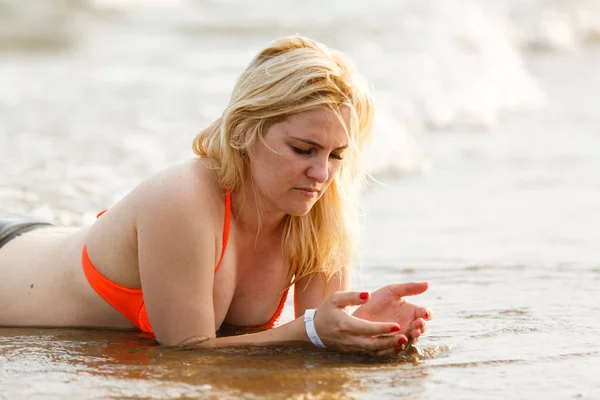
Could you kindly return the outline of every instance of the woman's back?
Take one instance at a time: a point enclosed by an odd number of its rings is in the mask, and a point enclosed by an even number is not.
[[[101,298],[91,286],[83,272],[82,253],[85,244],[86,251],[83,255],[101,275],[119,287],[141,289],[143,284],[140,278],[138,255],[138,240],[146,235],[155,236],[166,243],[181,240],[178,227],[195,219],[210,234],[212,246],[200,250],[210,255],[213,267],[220,263],[219,272],[214,278],[213,297],[216,328],[224,322],[237,325],[259,325],[268,321],[278,309],[284,290],[280,236],[258,241],[254,235],[245,234],[236,229],[235,218],[228,222],[232,233],[225,253],[223,238],[226,211],[224,191],[218,186],[213,173],[202,159],[194,159],[168,169],[145,181],[109,209],[89,227],[78,230],[52,227],[29,232],[13,240],[0,250],[0,263],[5,271],[10,271],[0,285],[0,320],[4,325],[73,326],[101,326],[109,328],[133,328],[134,324]],[[152,224],[152,214],[143,213],[147,204],[162,196],[168,197],[165,206],[176,209],[180,218],[157,224]],[[175,265],[162,265],[165,283],[177,273]],[[247,303],[258,296],[272,300],[261,303],[260,307],[248,310]],[[138,233],[138,217],[146,228],[143,234]],[[195,198],[200,204],[201,213],[194,212],[199,208],[189,200]],[[263,267],[256,271],[255,266]]]
[[[85,281],[81,269],[81,251],[88,228],[79,229],[73,228],[46,227],[28,232],[8,242],[0,251],[0,268],[2,275],[0,282],[0,325],[25,326],[103,326],[124,327],[120,318],[111,318],[99,310],[109,311],[96,297],[92,290],[84,285]]]
[[[94,265],[100,273],[119,285],[132,288],[141,288],[137,256],[136,207],[142,206],[148,194],[143,190],[144,186],[152,185],[152,179],[141,184],[128,195],[111,207],[105,215],[88,227],[80,228],[45,227],[27,232],[9,241],[0,251],[0,266],[3,272],[3,278],[0,282],[0,321],[4,325],[69,326],[102,326],[110,328],[134,327],[122,315],[100,298],[90,286],[82,270],[82,251],[85,244]],[[173,173],[182,180],[196,181],[195,170],[188,162],[157,174],[155,178],[159,183],[173,181]],[[176,230],[177,220],[170,225],[162,227],[168,236],[170,230]],[[181,207],[173,193],[173,207]],[[206,221],[208,230],[210,222]]]

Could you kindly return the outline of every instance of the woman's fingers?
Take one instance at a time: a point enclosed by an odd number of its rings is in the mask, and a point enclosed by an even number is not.
[[[400,329],[399,325],[394,323],[372,322],[351,316],[340,323],[341,327],[340,326],[341,333],[349,333],[354,335],[367,336],[379,336],[398,332]],[[416,340],[420,335],[426,331],[427,327],[426,321],[422,318],[418,318],[411,323],[407,333]]]
[[[336,347],[342,349],[349,346],[355,349],[362,343],[371,346],[373,345],[372,339],[379,336],[400,333],[401,328],[397,323],[391,322],[373,322],[354,317],[343,310],[346,306],[360,304],[368,301],[369,295],[367,292],[338,292],[331,297],[329,301],[323,304],[316,313],[314,321],[317,332],[326,346]],[[378,345],[385,345],[385,341],[379,340]]]
[[[418,295],[424,292],[428,289],[429,285],[427,282],[412,282],[410,283],[406,283],[390,284],[385,287],[389,288],[393,292],[396,297],[401,297]]]
[[[394,349],[398,348],[402,348],[409,342],[405,335],[388,335],[390,336],[366,337],[356,336],[344,346],[350,349],[356,349],[369,351],[375,353],[388,351],[394,352]]]
[[[425,332],[427,328],[427,324],[425,320],[422,318],[418,318],[411,323],[409,329],[412,329],[410,330],[416,329],[423,333]]]
[[[424,319],[420,318],[411,323],[409,330],[407,334],[411,336],[415,341],[426,331],[427,327],[427,325]]]
[[[412,322],[407,333],[407,335],[411,338],[413,342],[416,342],[421,335],[426,331],[427,326],[425,320],[421,318],[418,319]]]
[[[348,318],[343,321],[340,328],[343,332],[351,333],[355,335],[368,336],[377,336],[386,335],[392,333],[400,332],[400,327],[397,323],[385,322],[372,322],[349,315]]]
[[[371,295],[367,292],[337,292],[331,296],[331,303],[340,308],[344,308],[348,306],[352,306],[361,305],[367,302]]]
[[[419,356],[420,354],[416,347],[407,345],[403,345],[392,349],[386,349],[375,352],[372,353],[376,357],[387,357],[396,356],[400,354],[404,356],[412,356],[414,355]]]
[[[431,319],[432,315],[428,308],[411,305],[414,309],[414,319],[408,326],[404,325],[401,332],[401,325],[393,322],[373,322],[350,315],[344,309],[349,306],[361,305],[369,301],[371,295],[367,292],[337,292],[326,302],[321,306],[315,316],[315,326],[326,346],[336,348],[342,351],[363,350],[380,355],[389,355],[403,351],[409,344],[414,342],[425,332],[427,327],[426,320]],[[428,289],[428,284],[424,282],[394,285],[387,285],[393,290],[395,295],[403,296],[419,294]]]
[[[415,318],[422,318],[425,320],[431,320],[432,318],[432,311],[424,307],[419,307],[415,309]]]
[[[413,339],[413,343],[416,342],[421,335],[423,333],[418,329],[412,329],[409,334],[412,338]]]

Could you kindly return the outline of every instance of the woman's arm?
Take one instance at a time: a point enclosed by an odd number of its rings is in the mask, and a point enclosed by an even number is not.
[[[259,333],[220,338],[216,338],[216,327],[213,298],[214,265],[216,257],[215,250],[215,230],[219,229],[211,216],[214,211],[214,198],[209,197],[211,188],[193,188],[203,183],[189,183],[184,173],[182,177],[173,175],[154,179],[153,184],[140,187],[144,201],[140,205],[136,219],[138,242],[138,260],[141,280],[147,312],[157,340],[162,344],[173,346],[196,346],[206,348],[276,344],[295,345],[308,342],[303,319],[299,318],[287,324]],[[397,323],[365,321],[349,315],[344,309],[350,305],[359,305],[365,302],[360,293],[345,292],[333,294],[324,302],[304,302],[302,306],[318,308],[314,321],[315,327],[326,346],[342,351],[351,350],[367,350],[376,351],[397,346],[398,337],[390,336],[384,339],[375,337],[399,331]]]
[[[139,202],[136,212],[136,223],[138,247],[138,265],[147,313],[156,338],[161,344],[175,345],[200,339],[205,340],[215,337],[215,320],[213,300],[213,292],[215,253],[216,219],[212,216],[215,212],[215,189],[205,182],[198,181],[185,172],[177,174],[168,171],[136,189]]]
[[[371,293],[369,302],[356,309],[353,314],[354,316],[372,321],[393,321],[399,324],[402,332],[409,336],[412,340],[416,340],[426,330],[427,326],[426,321],[432,319],[432,313],[428,308],[416,305],[407,301],[405,297],[418,295],[426,291],[429,286],[427,282],[411,282],[399,284],[395,283],[389,284]]]
[[[318,273],[311,279],[304,277],[297,281],[294,286],[294,305],[296,318],[303,315],[306,309],[312,308],[316,308],[335,293],[339,291],[346,291],[350,290],[350,274],[345,267],[343,272],[331,278],[328,283],[324,273]]]
[[[315,327],[321,339],[327,348],[331,348],[341,351],[351,351],[364,350],[374,352],[389,351],[408,341],[405,336],[398,333],[400,329],[396,323],[380,322],[372,322],[353,317],[345,311],[346,307],[356,305],[364,304],[367,300],[363,294],[358,292],[341,292],[334,294],[319,307],[315,316]],[[306,333],[305,326],[302,316],[284,325],[257,333],[219,338],[198,338],[180,344],[183,345],[191,345],[203,348],[214,348],[234,346],[263,345],[302,345],[310,342]]]
[[[395,322],[401,327],[401,332],[415,342],[421,334],[425,332],[427,326],[426,321],[432,318],[430,309],[407,302],[404,298],[408,296],[412,296],[423,293],[429,286],[425,283],[407,283],[403,284],[390,284],[368,295],[366,300],[354,311],[352,315],[363,320],[385,322]],[[295,296],[294,300],[296,317],[302,315],[307,308],[315,308],[335,292],[349,290],[350,286],[350,275],[347,268],[342,274],[332,278],[326,286],[326,278],[324,274],[318,274],[309,282],[308,278],[304,277],[295,284]]]

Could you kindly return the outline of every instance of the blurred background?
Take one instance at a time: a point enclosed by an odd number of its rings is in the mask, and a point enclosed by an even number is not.
[[[91,223],[98,211],[111,205],[141,180],[168,165],[190,157],[192,136],[220,114],[238,75],[258,50],[277,37],[292,34],[306,35],[346,53],[371,83],[377,106],[374,142],[366,160],[370,172],[378,181],[365,192],[364,256],[358,286],[370,290],[391,281],[429,280],[433,288],[417,300],[433,308],[436,316],[422,345],[436,356],[424,364],[416,398],[438,398],[442,390],[452,398],[493,398],[517,398],[513,388],[524,397],[577,398],[600,393],[594,370],[581,367],[577,360],[583,357],[589,365],[600,366],[597,338],[600,326],[590,317],[600,311],[595,299],[600,278],[600,111],[600,0],[420,0],[340,1],[62,0],[5,0],[0,5],[0,208],[33,213],[69,226]],[[359,390],[361,379],[398,384],[375,395],[409,395],[405,380],[394,381],[393,371],[357,372],[358,380],[341,391]],[[29,376],[15,373],[15,383]],[[467,367],[476,379],[464,378]],[[8,359],[19,371],[17,357]]]
[[[596,95],[600,86],[600,4],[597,0],[407,1],[401,0],[379,1],[366,6],[360,1],[264,1],[260,2],[180,0],[6,0],[0,4],[0,201],[3,209],[37,213],[69,226],[92,222],[98,210],[106,208],[144,178],[163,167],[191,156],[191,138],[222,112],[236,78],[255,53],[276,37],[292,34],[306,35],[347,53],[371,83],[378,104],[374,142],[366,161],[370,172],[383,184],[394,183],[400,195],[384,209],[398,218],[371,219],[391,226],[381,232],[404,232],[402,254],[418,252],[417,257],[443,252],[452,257],[466,251],[495,261],[501,252],[514,254],[510,261],[527,262],[542,260],[596,262],[598,255],[590,237],[598,224],[600,149]],[[463,233],[476,233],[465,249]],[[422,244],[430,241],[441,244],[433,247]],[[381,242],[377,236],[367,246]]]

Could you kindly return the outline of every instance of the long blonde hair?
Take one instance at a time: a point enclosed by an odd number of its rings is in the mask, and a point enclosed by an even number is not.
[[[358,215],[358,197],[364,176],[359,158],[370,137],[373,117],[373,102],[367,86],[350,61],[341,53],[305,37],[291,36],[274,41],[256,55],[239,78],[233,90],[229,104],[222,115],[194,138],[193,149],[196,154],[206,159],[215,170],[223,188],[231,191],[243,185],[249,150],[256,139],[262,140],[263,134],[270,125],[290,115],[319,108],[332,110],[345,127],[350,144],[339,172],[323,195],[305,216],[285,216],[282,243],[283,254],[289,265],[286,283],[308,277],[309,281],[317,272],[324,272],[328,280],[339,274],[350,262],[357,247]],[[342,107],[350,110],[350,125],[346,126],[341,114]]]

